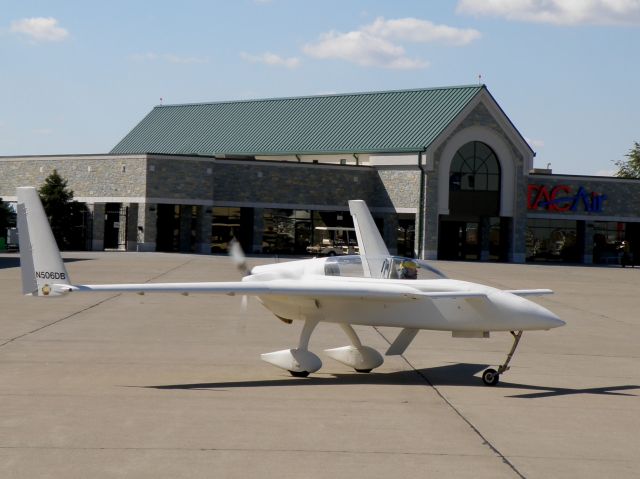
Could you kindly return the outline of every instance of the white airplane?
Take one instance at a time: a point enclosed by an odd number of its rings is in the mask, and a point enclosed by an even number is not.
[[[364,200],[349,201],[361,255],[308,259],[246,268],[239,244],[233,247],[232,256],[246,271],[242,281],[224,282],[125,284],[81,285],[71,283],[35,188],[23,187],[17,189],[18,205],[18,220],[23,290],[26,295],[49,297],[91,292],[133,292],[141,294],[154,292],[201,293],[253,296],[283,322],[302,321],[303,325],[297,348],[262,354],[262,359],[299,377],[304,377],[320,369],[322,363],[319,357],[308,349],[310,336],[319,322],[338,323],[350,339],[350,345],[324,351],[328,356],[360,372],[369,372],[383,364],[383,355],[361,342],[352,325],[397,327],[402,329],[386,352],[386,356],[403,354],[420,329],[450,331],[455,338],[488,338],[490,332],[511,332],[514,340],[505,362],[496,369],[484,370],[482,378],[486,385],[496,385],[501,374],[506,372],[524,330],[548,330],[565,324],[554,313],[523,297],[553,293],[547,289],[521,290],[502,290],[480,284],[450,279],[424,261],[390,256]]]

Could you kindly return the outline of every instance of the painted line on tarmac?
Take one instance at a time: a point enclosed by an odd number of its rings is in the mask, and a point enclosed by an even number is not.
[[[526,479],[526,477],[516,468],[514,464],[507,459],[481,432],[452,402],[448,400],[423,372],[419,370],[403,355],[400,356],[413,371],[424,380],[427,385],[431,387],[442,400],[461,418],[482,441],[486,445],[492,450],[494,454],[500,458],[504,464],[508,466],[519,478]],[[376,327],[374,327],[377,333],[391,346],[391,341]]]

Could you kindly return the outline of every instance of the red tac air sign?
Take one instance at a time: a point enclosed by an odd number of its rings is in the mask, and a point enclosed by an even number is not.
[[[528,184],[527,207],[530,210],[537,210],[541,209],[552,212],[573,212],[581,210],[588,212],[602,212],[604,203],[608,196],[595,192],[588,192],[583,186],[579,186],[576,191],[574,187],[567,185],[558,185],[551,187],[543,185]]]

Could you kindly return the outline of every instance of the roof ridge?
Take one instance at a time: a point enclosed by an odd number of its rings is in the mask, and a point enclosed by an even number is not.
[[[486,84],[469,84],[465,85],[461,85],[421,88],[370,91],[339,93],[333,93],[283,97],[271,97],[250,99],[201,102],[197,102],[155,105],[154,109],[187,107],[213,105],[233,104],[244,103],[256,103],[291,100],[314,99],[336,97],[350,97],[400,93],[421,92],[443,90],[466,89],[474,88],[479,90],[486,89]]]

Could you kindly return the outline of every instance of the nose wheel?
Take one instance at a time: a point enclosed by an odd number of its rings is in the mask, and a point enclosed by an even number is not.
[[[499,375],[497,371],[494,369],[490,368],[486,370],[485,370],[482,375],[482,379],[485,384],[486,385],[490,386],[494,386],[498,384],[499,380]]]
[[[482,379],[485,385],[490,386],[496,386],[499,382],[500,375],[510,369],[509,364],[513,356],[521,338],[523,333],[523,330],[517,332],[511,331],[510,332],[514,339],[513,344],[507,356],[506,360],[503,364],[499,366],[497,371],[494,369],[490,368],[484,371],[482,375]]]

